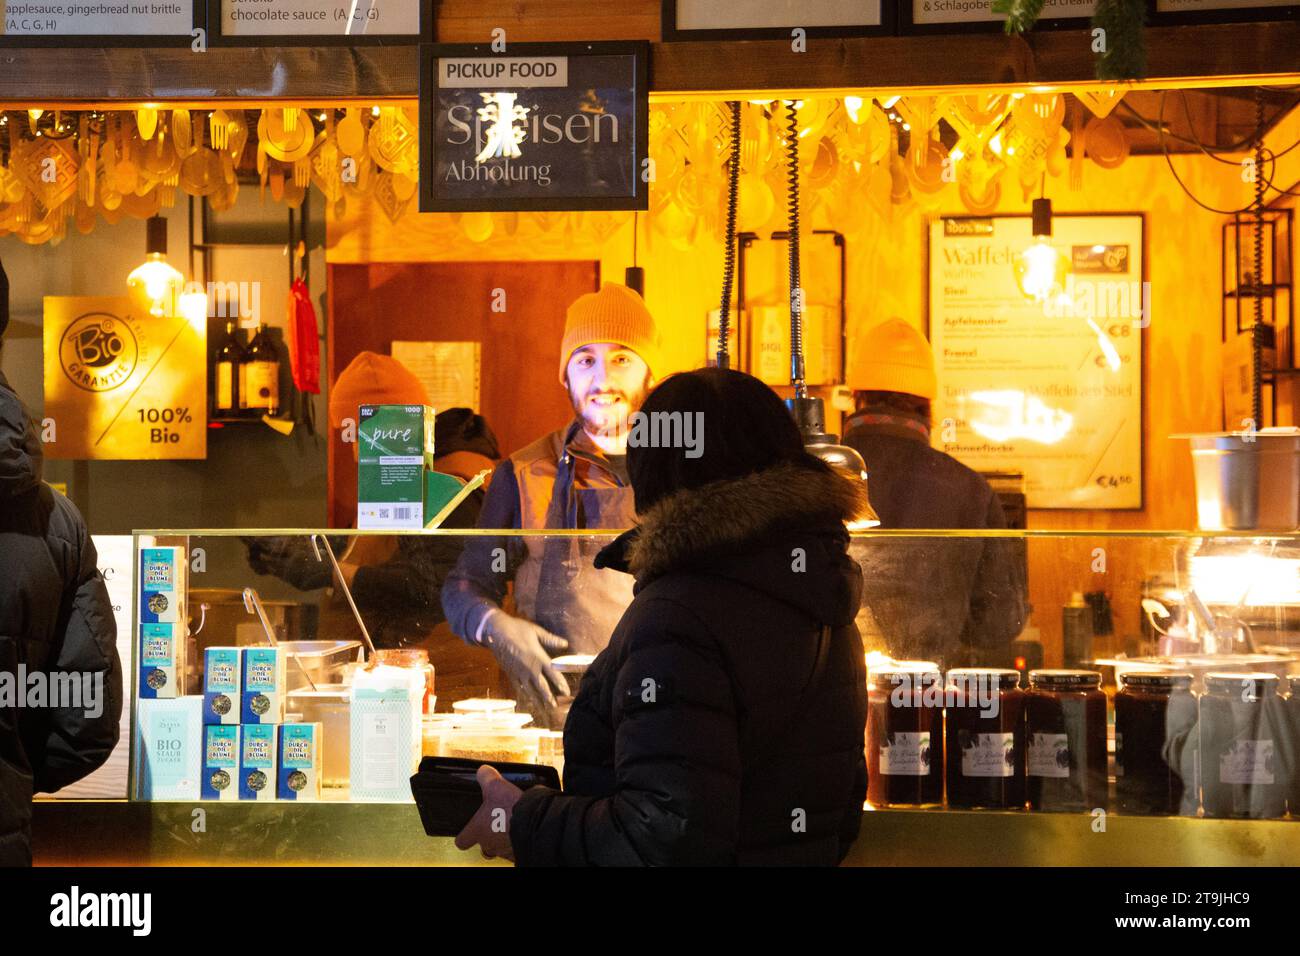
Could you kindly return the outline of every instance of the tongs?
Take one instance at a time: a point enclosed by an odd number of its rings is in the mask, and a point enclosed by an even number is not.
[[[317,542],[322,545],[331,565],[337,582],[345,597],[361,633],[364,643],[372,659],[375,654],[376,650],[349,588],[333,550],[326,536],[322,534],[311,534],[310,539],[317,561],[321,560],[321,552]]]
[[[255,613],[259,620],[265,637],[269,645],[274,648],[279,646],[258,594],[253,588],[245,588],[242,593],[246,609],[249,613]],[[295,654],[290,653],[286,655],[294,660],[313,691],[318,690],[308,671]]]

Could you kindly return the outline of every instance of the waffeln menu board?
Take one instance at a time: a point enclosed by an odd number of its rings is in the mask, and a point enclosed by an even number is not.
[[[1050,509],[1140,509],[1142,505],[1142,342],[1151,318],[1149,288],[1143,281],[1143,218],[1139,215],[1055,216],[1050,244],[1062,258],[1056,295],[1043,302],[1026,297],[1016,279],[1016,260],[1033,242],[1030,217],[952,218],[932,222],[929,237],[929,319],[940,390],[933,408],[937,446],[978,471],[1019,471],[1025,474],[1028,507]]]

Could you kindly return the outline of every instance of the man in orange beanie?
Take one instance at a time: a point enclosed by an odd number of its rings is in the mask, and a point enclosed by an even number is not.
[[[955,529],[1006,528],[1001,502],[984,477],[931,445],[931,402],[938,393],[933,353],[922,333],[897,317],[873,327],[855,341],[845,378],[854,395],[855,411],[845,424],[843,442],[861,453],[869,474],[871,502],[884,528]],[[1010,539],[934,537],[873,542],[868,538],[854,541],[853,555],[864,568],[863,612],[858,623],[869,646],[872,635],[884,640],[884,649],[894,657],[940,661],[945,665],[1004,663],[1005,652],[1023,625],[1024,575]]]
[[[630,527],[635,513],[625,463],[630,418],[653,386],[660,359],[655,323],[640,295],[623,285],[605,284],[600,291],[582,296],[569,306],[561,348],[559,379],[570,395],[575,420],[503,460],[495,471],[479,520],[479,528],[609,529]],[[630,576],[608,569],[595,569],[592,562],[600,542],[561,538],[482,537],[470,540],[443,588],[443,609],[455,632],[468,641],[491,648],[514,683],[523,709],[530,709],[540,723],[561,726],[564,710],[557,698],[568,698],[570,688],[550,660],[562,653],[594,655],[603,649],[632,596]],[[514,580],[514,615],[503,609],[508,583]]]

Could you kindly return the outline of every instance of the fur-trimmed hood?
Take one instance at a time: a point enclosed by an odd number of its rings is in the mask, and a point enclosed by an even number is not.
[[[640,524],[604,549],[596,559],[596,567],[610,567],[634,574],[639,589],[674,571],[714,574],[743,582],[802,608],[830,625],[853,620],[860,599],[861,571],[847,555],[846,522],[869,515],[865,484],[835,473],[783,464],[741,478],[711,483],[699,489],[681,491],[661,501],[643,515]]]

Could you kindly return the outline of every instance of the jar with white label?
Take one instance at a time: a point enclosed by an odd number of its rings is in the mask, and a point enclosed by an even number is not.
[[[868,799],[873,806],[908,805],[939,805],[943,798],[943,687],[939,670],[926,667],[896,666],[872,671],[869,678],[867,731]]]
[[[1116,785],[1117,809],[1122,813],[1170,815],[1195,815],[1197,810],[1195,769],[1197,703],[1192,691],[1193,676],[1189,673],[1126,672],[1119,675],[1119,688],[1115,696]]]
[[[1289,778],[1290,737],[1278,676],[1268,673],[1212,673],[1205,676],[1205,692],[1200,701],[1199,740],[1202,802],[1206,817],[1273,818],[1284,815]]]
[[[956,808],[976,808],[1023,809],[1025,802],[1025,693],[1019,688],[1020,674],[1016,670],[985,668],[961,668],[948,671],[948,695],[946,715],[946,773],[948,806]]]
[[[1107,716],[1106,697],[1100,686],[1102,675],[1094,670],[1032,670],[1029,675],[1030,688],[1026,698],[1026,744],[1027,798],[1033,810],[1087,812],[1107,808],[1108,786],[1107,759]]]
[[[1290,742],[1288,752],[1291,756],[1290,765],[1290,785],[1288,793],[1288,808],[1293,819],[1300,819],[1300,674],[1289,674],[1287,678],[1289,686],[1289,695],[1284,703],[1288,720],[1287,725]]]

